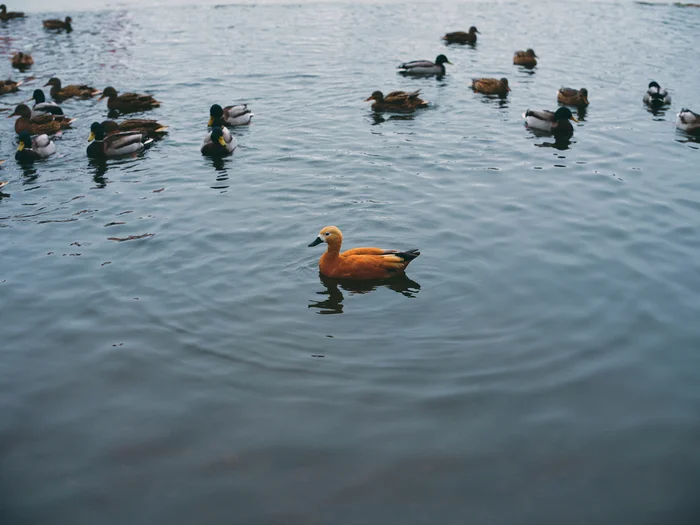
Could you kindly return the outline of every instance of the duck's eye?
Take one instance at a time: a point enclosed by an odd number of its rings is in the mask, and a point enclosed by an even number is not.
[[[330,235],[330,232],[326,232],[325,235],[328,236]]]

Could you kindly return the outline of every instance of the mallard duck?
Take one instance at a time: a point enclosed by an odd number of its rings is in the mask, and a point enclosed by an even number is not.
[[[381,91],[375,91],[364,101],[374,101],[371,107],[373,111],[397,111],[404,112],[427,107],[429,103],[419,98],[420,90],[412,92],[396,91],[392,92],[385,96]]]
[[[226,127],[215,126],[205,137],[202,145],[200,149],[201,153],[206,156],[222,157],[227,156],[232,154],[237,146],[237,142]]]
[[[689,134],[698,135],[700,134],[700,115],[688,109],[684,108],[678,113],[676,126],[679,129]]]
[[[72,18],[68,15],[65,20],[55,19],[48,19],[43,21],[43,27],[47,29],[60,31],[65,29],[67,33],[72,31]]]
[[[469,32],[459,31],[448,33],[441,38],[448,43],[467,44],[471,44],[476,43],[477,39],[477,33],[480,33],[475,26],[469,28]]]
[[[666,89],[662,89],[658,83],[654,81],[649,83],[648,88],[643,98],[644,103],[652,107],[658,108],[671,103],[671,98]]]
[[[133,93],[126,93],[119,95],[115,88],[110,86],[104,89],[98,101],[107,98],[107,105],[110,112],[117,112],[120,114],[146,111],[160,106],[160,102],[150,95]]]
[[[84,99],[88,99],[100,93],[100,91],[87,85],[70,85],[63,87],[60,79],[53,77],[43,87],[51,86],[50,93],[51,97],[59,101],[74,97]]]
[[[247,104],[228,106],[223,108],[217,104],[213,104],[210,109],[210,118],[208,122],[208,127],[217,126],[221,127],[232,126],[249,125],[254,115],[247,107]]]
[[[561,87],[557,93],[557,99],[559,103],[567,105],[580,107],[589,105],[588,96],[588,92],[586,88],[582,88],[578,90],[566,87]]]
[[[19,145],[15,154],[15,159],[19,161],[32,161],[45,158],[55,153],[56,149],[55,145],[46,134],[41,134],[33,137],[26,131],[19,134]]]
[[[497,78],[481,78],[472,80],[472,89],[476,92],[487,94],[508,95],[506,94],[512,90],[509,87],[507,78],[495,79]]]
[[[11,93],[19,91],[19,87],[22,83],[22,81],[17,82],[7,79],[9,80],[0,81],[0,95]]]
[[[145,134],[137,132],[119,132],[106,136],[104,128],[99,122],[93,122],[91,126],[91,131],[88,140],[91,141],[87,149],[87,155],[91,158],[99,158],[116,157],[133,154],[141,151],[148,145],[152,143],[154,139],[148,139]]]
[[[569,121],[579,122],[571,112],[569,108],[565,107],[561,107],[555,112],[544,110],[527,110],[523,116],[528,127],[552,133],[557,136],[568,137],[573,134],[573,127]]]
[[[22,52],[15,52],[11,58],[11,62],[12,66],[20,70],[24,70],[28,68],[35,63],[30,54]]]
[[[33,93],[31,100],[35,101],[31,114],[31,118],[36,118],[45,114],[56,115],[64,115],[62,108],[56,102],[47,102],[43,90],[37,88]]]
[[[0,20],[7,20],[17,18],[24,18],[24,12],[7,12],[7,8],[6,8],[5,4],[0,4]]]
[[[25,131],[32,135],[45,134],[53,135],[62,129],[68,128],[75,119],[70,119],[62,115],[43,114],[32,119],[32,111],[26,104],[20,104],[15,109],[13,113],[6,118],[11,118],[16,116],[20,117],[15,121],[15,130],[18,135]]]
[[[341,232],[335,225],[322,228],[315,240],[307,246],[312,247],[326,242],[328,246],[326,251],[321,257],[319,263],[320,273],[325,276],[339,279],[366,280],[385,279],[401,275],[412,260],[418,257],[421,252],[417,249],[413,249],[402,252],[395,250],[386,250],[379,248],[356,248],[340,253],[343,237]]]
[[[129,119],[118,123],[112,120],[106,120],[101,123],[104,129],[105,135],[109,135],[122,132],[137,132],[145,135],[150,138],[157,139],[162,138],[167,132],[167,126],[164,126],[155,120],[143,119]]]
[[[410,75],[444,75],[446,71],[444,64],[452,64],[445,55],[441,54],[436,57],[435,63],[425,60],[420,60],[404,63],[397,67],[400,73]]]
[[[533,67],[537,65],[537,58],[538,58],[533,49],[530,48],[525,51],[517,51],[514,53],[513,62],[514,65],[519,65],[527,67]]]

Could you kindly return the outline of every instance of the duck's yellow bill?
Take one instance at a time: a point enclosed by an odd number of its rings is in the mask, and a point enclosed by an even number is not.
[[[453,63],[448,60],[445,62],[448,64],[455,65]]]
[[[573,114],[570,118],[570,120],[571,120],[578,123],[580,121],[574,117],[573,118]]]
[[[210,117],[207,124],[210,128],[213,125],[214,121],[213,117]]]
[[[105,98],[104,95],[102,95],[96,100],[99,101],[100,101],[104,99]]]
[[[94,132],[90,132],[88,139],[89,142],[95,140],[95,136]]]
[[[226,143],[223,137],[219,137],[218,141],[220,145],[225,147],[226,145]]]
[[[20,142],[19,146],[18,147],[18,151],[22,151],[25,147],[24,142]]]

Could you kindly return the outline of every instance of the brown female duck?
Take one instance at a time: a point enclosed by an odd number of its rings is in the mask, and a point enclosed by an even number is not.
[[[107,106],[111,113],[118,113],[118,114],[139,112],[149,110],[160,106],[160,102],[150,95],[133,93],[125,93],[120,96],[114,87],[109,86],[105,88],[99,100],[107,98]]]
[[[55,115],[47,114],[33,118],[31,118],[32,112],[30,108],[24,104],[19,104],[12,114],[6,118],[11,118],[16,116],[20,117],[15,121],[15,130],[17,134],[24,132],[34,135],[46,134],[51,135],[55,134],[62,129],[68,128],[75,119],[71,119],[61,115]]]
[[[28,68],[35,63],[30,54],[21,52],[17,52],[12,55],[11,62],[12,66],[18,69],[23,70]]]
[[[72,19],[69,15],[64,20],[56,19],[48,19],[43,21],[43,26],[45,29],[62,31],[71,32],[72,30]]]
[[[498,79],[494,78],[481,78],[472,80],[472,89],[476,92],[487,94],[507,95],[507,93],[511,91],[508,84],[508,80],[505,78]]]
[[[51,86],[50,95],[55,99],[60,101],[74,97],[84,99],[88,99],[100,93],[100,91],[87,85],[70,85],[63,87],[60,79],[53,77],[43,86]]]
[[[582,88],[578,90],[566,87],[561,87],[557,93],[557,98],[558,102],[565,105],[581,107],[588,106],[588,93],[586,88]]]
[[[0,4],[0,20],[4,20],[3,21],[16,18],[24,18],[24,12],[8,12],[5,4]]]
[[[456,44],[473,44],[477,42],[477,33],[480,33],[475,26],[469,28],[469,32],[459,31],[448,33],[441,38],[449,44],[455,43]]]
[[[519,65],[527,67],[533,67],[537,65],[537,56],[532,48],[530,48],[525,51],[517,51],[514,53],[513,62],[514,65]]]
[[[17,82],[7,79],[9,80],[0,81],[0,95],[9,93],[13,93],[19,91],[19,87],[23,82]]]
[[[423,108],[428,106],[428,102],[419,98],[420,90],[412,92],[396,91],[392,92],[385,96],[381,91],[376,91],[364,101],[375,100],[371,107],[375,111],[412,111],[419,108]]]
[[[137,132],[147,136],[149,138],[158,139],[163,137],[167,132],[167,127],[154,120],[144,119],[129,119],[118,123],[112,120],[103,121],[101,124],[107,136],[117,133],[126,132]]]

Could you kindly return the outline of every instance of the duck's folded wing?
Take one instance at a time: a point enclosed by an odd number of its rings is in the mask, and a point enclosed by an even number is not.
[[[546,110],[532,110],[528,109],[525,114],[526,118],[531,116],[537,118],[541,120],[549,121],[553,121],[554,113],[550,111]]]
[[[43,114],[35,117],[31,119],[32,124],[37,125],[42,125],[46,124],[51,123],[54,119],[53,115],[49,114]]]
[[[119,132],[107,136],[104,140],[106,147],[113,149],[120,149],[127,148],[136,144],[140,145],[145,136],[140,133],[126,132]]]
[[[242,116],[246,114],[251,113],[251,111],[247,109],[247,104],[238,105],[228,106],[224,108],[224,112],[228,115],[229,118],[236,118]]]
[[[416,60],[418,61],[413,61],[401,64],[399,68],[403,69],[424,68],[428,68],[435,67],[435,64],[433,62],[426,60]]]
[[[562,96],[567,97],[573,97],[578,95],[578,91],[572,88],[564,87],[563,87],[559,89],[559,92]]]
[[[370,247],[360,247],[345,251],[342,255],[345,256],[368,255],[384,255],[396,253],[396,250],[386,250],[378,248]]]

